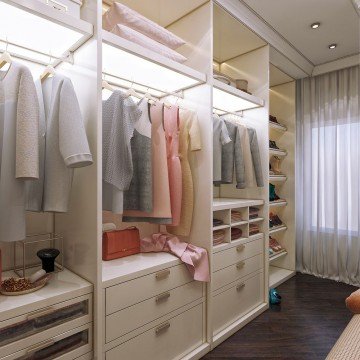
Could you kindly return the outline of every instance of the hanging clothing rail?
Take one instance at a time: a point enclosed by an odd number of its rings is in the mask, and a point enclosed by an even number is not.
[[[243,111],[233,112],[221,110],[221,109],[213,107],[213,109],[215,113],[218,112],[220,112],[216,114],[220,116],[228,115],[232,115],[240,117],[243,117]]]

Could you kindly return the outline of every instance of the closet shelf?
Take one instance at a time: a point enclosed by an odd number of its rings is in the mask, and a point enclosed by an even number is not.
[[[65,268],[63,271],[53,274],[51,279],[45,287],[35,292],[29,294],[18,296],[6,296],[0,295],[1,302],[0,311],[0,322],[22,313],[26,313],[67,300],[70,296],[73,298],[81,296],[93,292],[93,286],[88,282]],[[3,272],[3,279],[11,277],[18,277],[13,271]]]
[[[244,221],[233,222],[231,223],[231,227],[239,226],[248,224],[248,221],[242,220]]]
[[[263,221],[265,219],[262,217],[257,217],[259,218],[249,219],[249,223],[252,224],[250,223],[255,223]]]
[[[224,225],[215,226],[213,227],[213,231],[225,229],[229,228],[231,226],[228,224],[222,224]]]
[[[181,260],[174,256],[168,253],[142,253],[110,261],[102,261],[102,284],[103,288],[109,287],[124,281],[130,280],[140,276],[143,276],[152,272],[155,272],[165,267],[170,267],[176,265],[181,264]]]
[[[218,80],[213,79],[213,108],[226,112],[233,113],[240,111],[251,109],[264,106],[265,103],[263,99],[247,93],[229,85],[225,84]]]
[[[214,198],[213,203],[213,211],[230,209],[246,207],[253,206],[259,206],[264,204],[264,200],[246,200],[242,199],[226,198]]]
[[[287,180],[287,176],[283,175],[270,175],[269,177],[269,181],[276,182],[283,182]]]
[[[54,59],[53,65],[57,65],[72,52],[76,50],[93,36],[93,25],[84,21],[57,10],[37,0],[5,0],[0,3],[0,51],[4,51],[8,40],[8,51],[12,56],[46,65],[50,62],[50,58]],[[28,31],[31,31],[31,36],[26,36]]]
[[[272,288],[276,287],[284,282],[296,274],[296,272],[291,270],[281,268],[273,266],[269,266],[269,287]]]
[[[287,131],[287,127],[283,125],[270,121],[269,122],[269,128],[273,129],[280,132],[285,132]]]
[[[269,204],[270,207],[280,207],[285,206],[287,205],[287,201],[283,200],[285,201],[270,201]]]
[[[155,96],[160,97],[172,92],[178,92],[206,82],[206,75],[187,66],[176,62],[151,51],[109,32],[102,30],[103,52],[103,68],[105,73],[110,74],[106,79],[121,86],[129,87],[132,82],[144,85],[145,92],[148,87],[159,90],[159,94],[152,94]],[[111,75],[114,76],[113,80]]]
[[[285,150],[279,149],[275,149],[269,148],[269,155],[272,156],[270,155],[283,156],[287,156],[287,151]]]
[[[270,228],[269,233],[269,234],[273,234],[279,232],[287,230],[287,226],[285,225],[282,225],[278,226]]]
[[[273,255],[274,256],[269,256],[269,262],[271,263],[278,259],[287,255],[287,251],[285,250],[284,250],[280,252]]]

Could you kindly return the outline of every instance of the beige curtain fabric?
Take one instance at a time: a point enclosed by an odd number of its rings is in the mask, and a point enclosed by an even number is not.
[[[322,75],[297,81],[297,181],[296,186],[297,200],[297,267],[298,271],[360,286],[360,128],[359,109],[360,67],[357,66]]]

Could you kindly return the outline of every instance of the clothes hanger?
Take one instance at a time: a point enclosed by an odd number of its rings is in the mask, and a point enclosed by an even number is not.
[[[144,98],[143,97],[137,93],[133,87],[133,82],[132,80],[130,88],[126,91],[125,95],[127,96],[125,97],[130,97],[130,96],[140,99],[140,100]]]
[[[105,74],[103,75],[102,84],[102,90],[104,90],[105,89],[110,91],[113,92],[115,91],[115,88],[113,87],[106,81]]]
[[[148,88],[144,96],[145,99],[147,99],[148,103],[152,104],[152,105],[156,103],[157,101],[157,99],[152,96],[149,92],[149,88]]]
[[[51,65],[52,57],[51,53],[50,52],[50,57],[49,64],[45,67],[44,71],[40,76],[40,78],[41,82],[45,81],[48,77],[52,77],[56,75],[56,72],[53,66]]]
[[[0,57],[0,69],[7,64],[10,64],[11,66],[12,61],[13,61],[11,56],[9,52],[8,51],[8,41],[6,37],[6,45],[5,50]]]

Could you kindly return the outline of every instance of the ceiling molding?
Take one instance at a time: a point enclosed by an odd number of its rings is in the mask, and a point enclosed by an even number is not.
[[[354,55],[335,60],[330,62],[315,66],[313,72],[312,71],[312,76],[314,76],[346,68],[353,66],[360,65],[360,53]]]
[[[241,0],[214,0],[215,3],[222,7],[259,36],[282,54],[286,54],[286,57],[304,73],[308,76],[312,74],[314,66],[299,52],[292,46],[278,33],[262,19]]]

